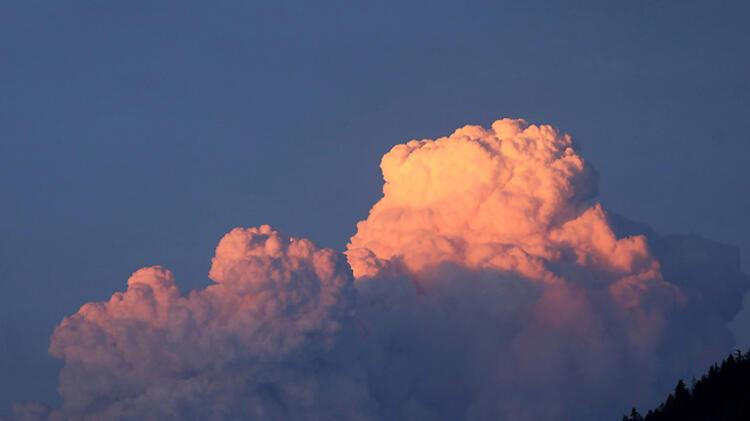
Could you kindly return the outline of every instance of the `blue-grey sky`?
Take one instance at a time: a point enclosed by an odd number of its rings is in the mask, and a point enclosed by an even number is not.
[[[15,400],[54,400],[57,363],[46,355],[53,326],[87,301],[100,300],[123,288],[130,273],[144,265],[161,264],[173,270],[183,291],[204,284],[215,244],[230,227],[266,224],[341,251],[381,191],[380,157],[393,145],[409,139],[439,136],[465,124],[488,124],[500,117],[520,117],[534,123],[549,123],[574,136],[585,158],[600,172],[600,199],[608,209],[646,223],[663,233],[692,233],[741,247],[744,269],[750,268],[750,164],[750,39],[748,2],[631,0],[418,2],[195,1],[59,2],[28,0],[0,2],[0,359],[0,414]],[[750,345],[750,311],[736,323],[742,346]]]

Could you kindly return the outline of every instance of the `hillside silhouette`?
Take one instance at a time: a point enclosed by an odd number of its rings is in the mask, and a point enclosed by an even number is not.
[[[634,407],[630,414],[622,417],[622,421],[729,421],[750,420],[750,349],[746,354],[738,350],[719,363],[712,365],[707,372],[699,380],[694,379],[691,387],[687,387],[684,381],[680,380],[673,391],[661,405],[642,416]]]

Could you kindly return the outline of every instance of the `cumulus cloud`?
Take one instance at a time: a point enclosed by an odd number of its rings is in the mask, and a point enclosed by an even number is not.
[[[558,275],[544,264],[549,261],[578,264],[620,274],[645,273],[656,268],[656,263],[649,255],[645,239],[641,237],[617,239],[606,221],[605,214],[599,206],[589,206],[587,201],[596,190],[596,175],[575,151],[570,136],[562,135],[550,126],[529,126],[522,120],[503,119],[495,122],[490,130],[477,126],[467,126],[457,130],[451,136],[433,140],[412,141],[394,147],[383,157],[381,165],[385,182],[382,199],[373,206],[367,219],[359,223],[346,253],[356,277],[371,276],[390,261],[397,260],[413,273],[441,263],[451,262],[474,269],[490,268],[516,272],[524,277],[550,282],[558,280]]]
[[[354,376],[341,376],[332,357],[335,338],[351,318],[355,293],[350,272],[342,258],[330,249],[317,249],[309,240],[284,237],[267,226],[233,230],[221,239],[212,262],[210,277],[216,284],[184,296],[178,291],[171,272],[161,267],[139,269],[129,279],[125,293],[116,293],[106,302],[88,303],[57,327],[51,339],[50,353],[66,361],[60,376],[60,391],[65,405],[58,411],[52,412],[51,417],[62,419],[310,419],[330,418],[364,419],[362,400],[368,397]],[[351,405],[357,405],[357,413],[351,412]]]
[[[635,402],[670,384],[681,369],[711,361],[684,351],[685,365],[665,369],[659,356],[670,345],[663,342],[667,331],[681,337],[674,340],[702,338],[714,329],[727,332],[722,323],[706,327],[707,331],[675,333],[681,326],[688,297],[676,284],[666,281],[644,235],[618,236],[602,206],[590,201],[596,189],[596,175],[574,149],[572,139],[549,126],[532,126],[521,120],[497,120],[490,129],[469,125],[446,137],[397,145],[383,157],[381,165],[385,182],[382,198],[373,206],[367,219],[359,223],[346,252],[364,297],[380,290],[382,295],[361,305],[359,310],[382,329],[380,342],[413,353],[415,372],[426,373],[404,397],[395,388],[383,388],[377,400],[409,401],[410,405],[396,407],[396,418],[410,418],[407,408],[418,408],[434,418],[523,419],[583,419],[605,415],[614,402]],[[443,375],[450,390],[417,387]],[[393,296],[397,288],[383,290],[379,282],[398,283],[414,292]],[[423,355],[440,349],[437,362]],[[387,382],[399,382],[400,370]],[[390,356],[381,357],[385,368],[390,362]],[[384,312],[392,322],[380,321]]]
[[[691,236],[660,236],[647,227],[610,213],[593,201],[597,188],[597,175],[577,152],[571,138],[550,126],[532,126],[521,120],[502,119],[488,129],[468,125],[443,138],[411,141],[395,147],[382,158],[383,194],[341,255],[303,239],[287,238],[268,227],[232,230],[218,245],[209,275],[215,284],[185,295],[177,289],[170,271],[156,266],[134,272],[124,293],[115,293],[109,301],[87,304],[56,327],[49,351],[66,362],[59,379],[64,405],[56,410],[33,404],[17,407],[17,417],[34,419],[286,419],[583,420],[615,419],[631,405],[652,403],[680,377],[695,374],[729,350],[734,342],[726,324],[736,313],[749,281],[740,271],[737,250]]]

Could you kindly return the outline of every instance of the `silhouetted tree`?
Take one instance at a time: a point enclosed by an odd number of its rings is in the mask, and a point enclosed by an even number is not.
[[[643,421],[643,417],[640,414],[636,409],[637,408],[632,408],[631,412],[629,416],[623,416],[622,421]]]
[[[740,351],[736,351],[719,364],[715,364],[710,367],[707,373],[698,380],[693,380],[691,388],[687,387],[683,380],[679,381],[674,390],[661,405],[654,409],[648,411],[644,417],[633,407],[629,416],[622,417],[622,421],[750,421],[750,350],[744,354]]]

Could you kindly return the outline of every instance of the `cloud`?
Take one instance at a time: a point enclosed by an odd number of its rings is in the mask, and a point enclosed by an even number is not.
[[[214,285],[182,295],[170,272],[162,267],[143,268],[132,275],[125,293],[115,293],[108,302],[89,303],[56,327],[49,352],[66,362],[59,378],[63,407],[54,409],[34,404],[17,406],[16,417],[32,419],[429,419],[586,420],[615,419],[631,405],[653,403],[680,378],[700,371],[731,348],[734,341],[726,325],[736,313],[749,281],[740,271],[737,250],[692,236],[660,236],[647,227],[610,213],[594,200],[598,176],[576,151],[572,139],[549,126],[533,126],[521,120],[497,120],[490,129],[467,125],[447,137],[398,144],[383,157],[384,195],[359,224],[344,255],[314,246],[309,240],[285,237],[267,226],[233,230],[219,242],[209,275]]]
[[[351,318],[355,295],[351,274],[343,259],[332,250],[316,248],[309,240],[284,237],[266,225],[259,228],[235,229],[223,237],[217,248],[210,272],[213,285],[186,295],[179,293],[170,271],[160,267],[141,268],[129,278],[127,291],[113,295],[108,302],[88,303],[57,327],[51,339],[50,353],[66,362],[60,376],[60,390],[64,403],[61,409],[52,413],[52,418],[77,419],[309,419],[311,414],[320,417],[367,418],[359,412],[351,413],[349,406],[367,396],[353,378],[339,376],[332,358],[335,338]]]
[[[395,388],[381,388],[378,401],[410,402],[409,406],[396,406],[394,418],[411,418],[410,407],[430,414],[429,418],[454,419],[458,418],[557,419],[586,419],[608,413],[614,402],[634,402],[666,387],[687,366],[709,362],[685,351],[686,365],[664,371],[660,358],[665,333],[684,323],[681,314],[689,303],[683,290],[665,279],[644,235],[618,237],[603,208],[590,200],[596,190],[596,174],[574,150],[572,139],[549,126],[532,126],[521,120],[497,120],[490,129],[467,125],[447,137],[399,144],[383,157],[381,165],[385,181],[383,196],[372,208],[367,219],[359,223],[347,249],[348,260],[362,287],[361,296],[369,296],[371,288],[383,294],[358,308],[382,333],[381,342],[410,356],[382,356],[386,368],[392,358],[408,358],[414,378],[400,379],[404,371],[379,368],[388,383],[415,382],[404,396]],[[394,288],[372,286],[382,282],[415,289],[409,294],[393,297]],[[443,376],[449,386],[443,388],[419,387]],[[705,328],[727,331],[722,324]],[[425,355],[438,352],[435,361]],[[683,335],[698,337],[704,332]]]

